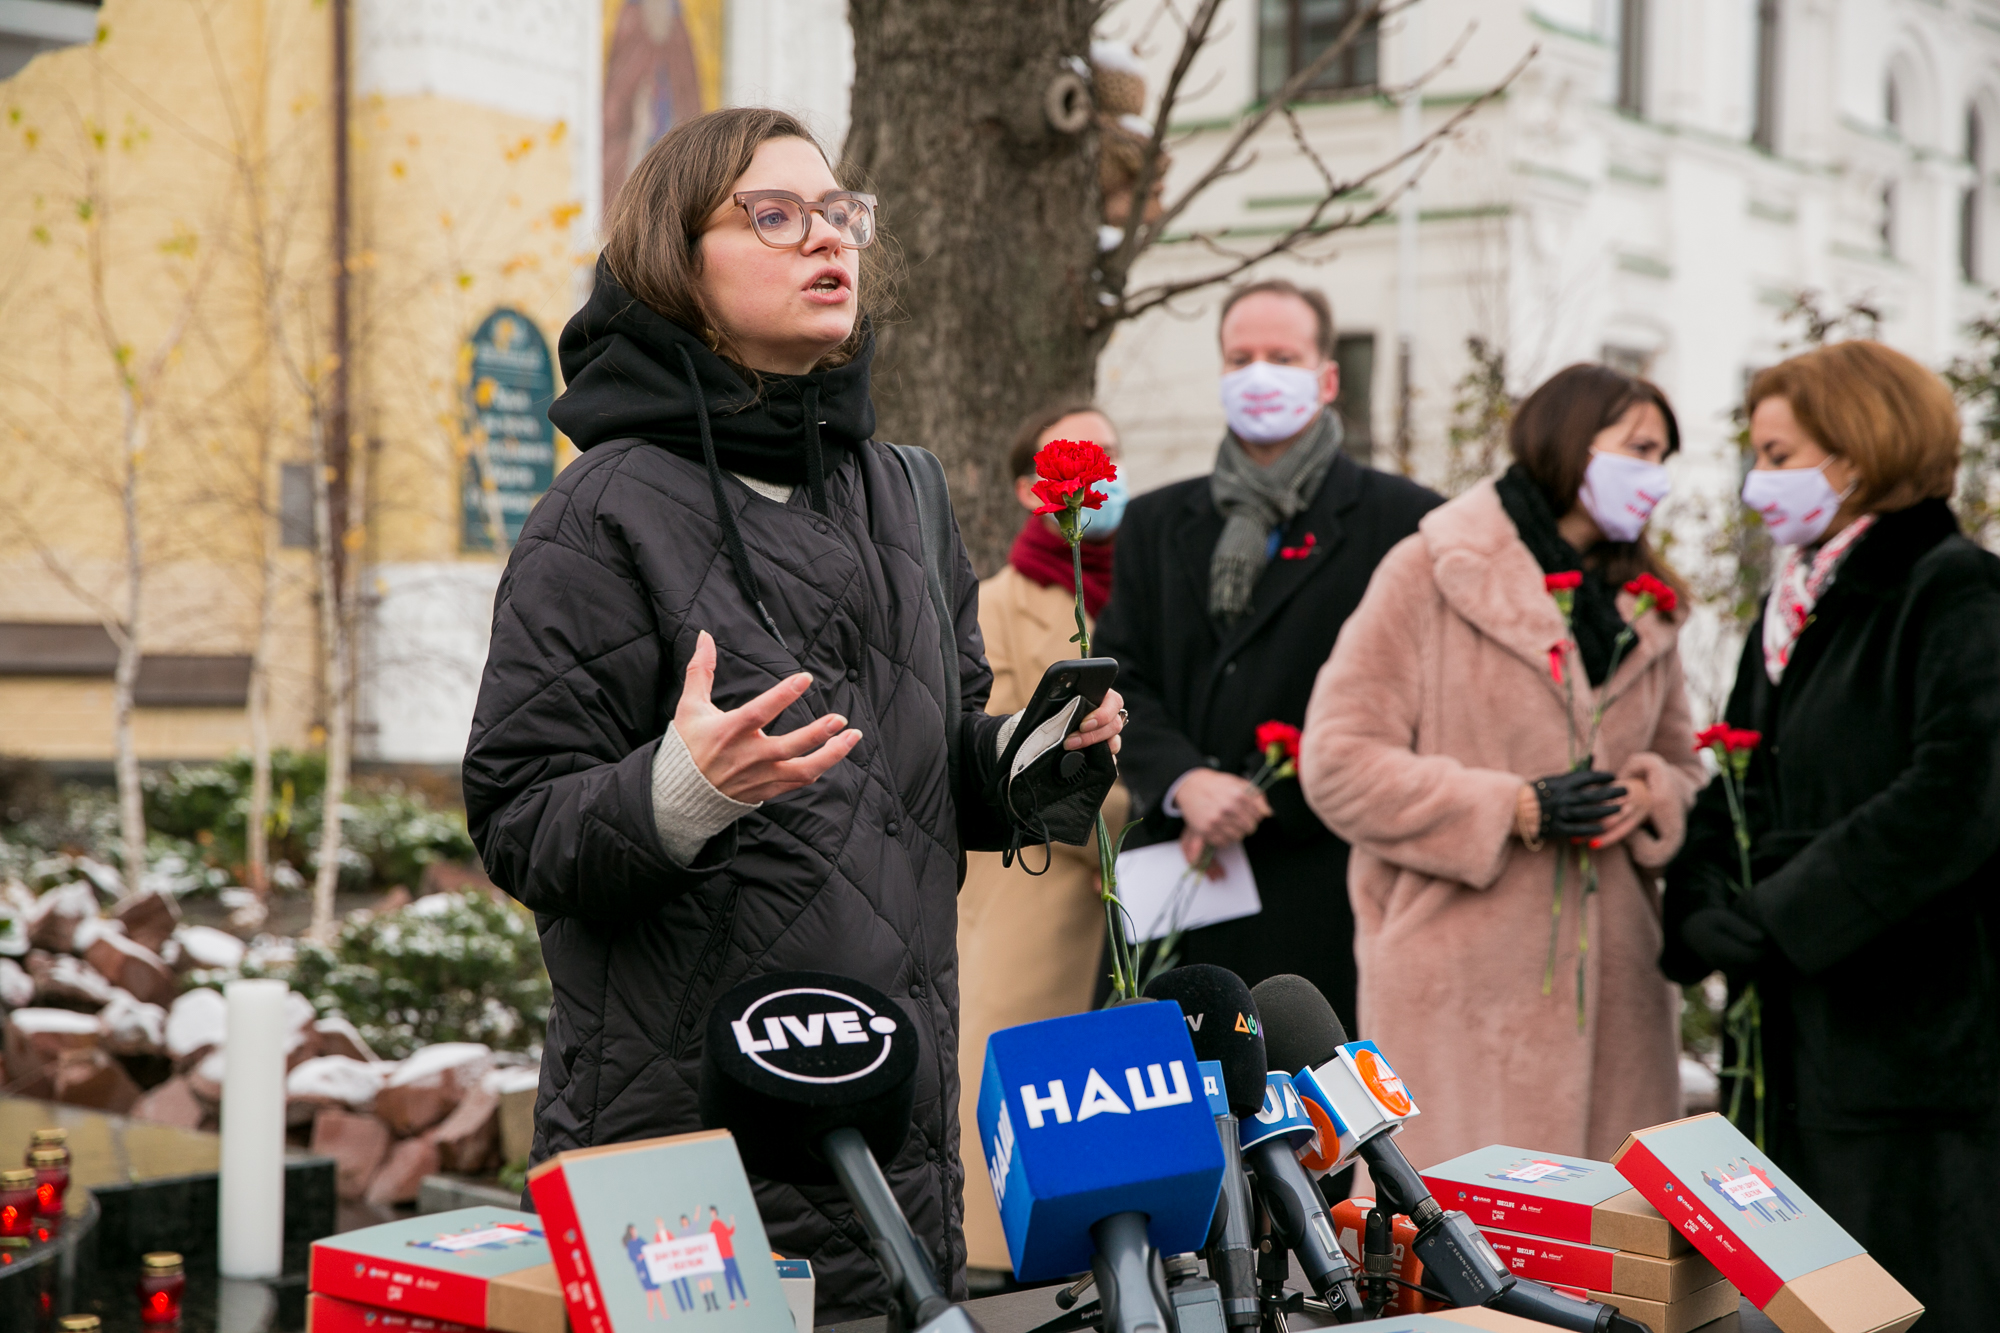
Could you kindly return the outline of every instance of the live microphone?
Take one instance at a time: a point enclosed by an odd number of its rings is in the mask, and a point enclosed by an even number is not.
[[[1092,1270],[1100,1297],[1103,1333],[1177,1333],[1179,1326],[1161,1255],[1194,1252],[1208,1235],[1224,1170],[1224,1156],[1206,1100],[1200,1097],[1197,1057],[1177,1006],[1161,1003],[1134,1003],[1004,1029],[989,1036],[977,1107],[981,1144],[1017,1280],[1030,1283]]]
[[[1198,964],[1177,967],[1155,978],[1145,989],[1150,998],[1178,1002],[1198,1060],[1219,1079],[1220,1104],[1210,1102],[1224,1159],[1221,1190],[1205,1247],[1209,1274],[1219,1287],[1225,1320],[1231,1328],[1253,1328],[1260,1322],[1261,1312],[1257,1288],[1254,1204],[1241,1150],[1239,1118],[1253,1116],[1262,1108],[1267,1064],[1264,1041],[1248,987],[1236,974],[1216,965]]]
[[[731,1130],[747,1171],[769,1179],[803,1185],[840,1184],[869,1235],[901,1316],[900,1327],[923,1333],[979,1333],[979,1326],[941,1287],[933,1261],[911,1228],[877,1163],[894,1159],[909,1131],[919,1053],[918,1033],[889,997],[854,979],[813,972],[770,973],[732,989],[716,1002],[708,1017],[699,1094],[702,1126]]]
[[[1299,1071],[1319,1097],[1338,1137],[1338,1153],[1330,1152],[1320,1132],[1319,1156],[1358,1157],[1368,1166],[1380,1199],[1389,1212],[1405,1214],[1418,1231],[1413,1247],[1424,1265],[1425,1281],[1441,1288],[1454,1306],[1484,1306],[1579,1333],[1641,1333],[1644,1327],[1603,1304],[1571,1298],[1510,1273],[1466,1214],[1442,1209],[1392,1137],[1403,1121],[1417,1113],[1413,1101],[1373,1042],[1350,1043],[1341,1021],[1321,992],[1302,976],[1282,975],[1262,981],[1252,992],[1263,1019],[1268,1056],[1277,1068]]]
[[[1361,1303],[1353,1271],[1339,1245],[1323,1196],[1296,1156],[1297,1151],[1312,1141],[1315,1130],[1288,1075],[1274,1070],[1266,1074],[1264,1099],[1257,1113],[1242,1122],[1241,1137],[1245,1158],[1256,1174],[1256,1189],[1278,1240],[1295,1255],[1314,1293],[1328,1304],[1338,1322],[1351,1322],[1361,1317]]]

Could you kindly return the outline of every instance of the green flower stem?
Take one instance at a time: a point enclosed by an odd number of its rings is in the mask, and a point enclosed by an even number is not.
[[[1553,972],[1556,955],[1564,885],[1564,875],[1567,858],[1565,846],[1558,844],[1555,849],[1557,854],[1556,858],[1548,955],[1546,960],[1542,991],[1545,997],[1552,993]]]
[[[1765,1146],[1766,1078],[1761,1027],[1761,1000],[1754,981],[1746,986],[1724,1016],[1726,1029],[1736,1048],[1736,1064],[1723,1072],[1733,1078],[1728,1119],[1742,1129],[1742,1098],[1746,1082],[1751,1087],[1753,1140],[1761,1151]],[[1720,779],[1728,803],[1738,852],[1740,879],[1736,892],[1747,897],[1751,890],[1752,876],[1746,802],[1741,786],[1747,772],[1748,755],[1733,754],[1716,746]]]

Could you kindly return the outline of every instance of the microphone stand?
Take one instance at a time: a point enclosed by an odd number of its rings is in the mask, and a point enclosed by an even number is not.
[[[922,1333],[982,1333],[979,1325],[940,1288],[930,1259],[910,1227],[863,1136],[856,1128],[844,1127],[829,1132],[821,1143],[824,1154],[871,1239],[871,1246],[896,1298],[891,1308],[892,1325]]]

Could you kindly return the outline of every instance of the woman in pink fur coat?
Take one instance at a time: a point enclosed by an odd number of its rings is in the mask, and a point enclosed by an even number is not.
[[[1423,1110],[1401,1136],[1408,1155],[1422,1167],[1490,1143],[1606,1159],[1630,1130],[1678,1117],[1678,993],[1661,974],[1658,873],[1681,845],[1685,815],[1701,782],[1678,649],[1675,583],[1644,542],[1643,526],[1665,491],[1664,458],[1679,447],[1673,411],[1657,387],[1600,365],[1564,369],[1522,403],[1509,430],[1514,467],[1434,511],[1384,559],[1317,681],[1306,719],[1299,775],[1308,804],[1353,847],[1348,886],[1355,915],[1359,1033],[1380,1043]],[[1660,590],[1643,607],[1627,583]],[[1584,894],[1586,856],[1596,890]]]

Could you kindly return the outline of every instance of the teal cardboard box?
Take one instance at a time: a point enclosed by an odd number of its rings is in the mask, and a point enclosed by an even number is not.
[[[1723,1116],[1711,1113],[1632,1132],[1612,1158],[1620,1173],[1681,1232],[1747,1298],[1785,1333],[1901,1333],[1917,1320],[1924,1308],[1808,1195]]]
[[[797,1333],[745,1172],[729,1132],[716,1130],[565,1152],[532,1170],[528,1182],[546,1233],[574,1333],[610,1333],[647,1327],[650,1321],[674,1319],[677,1333]]]

